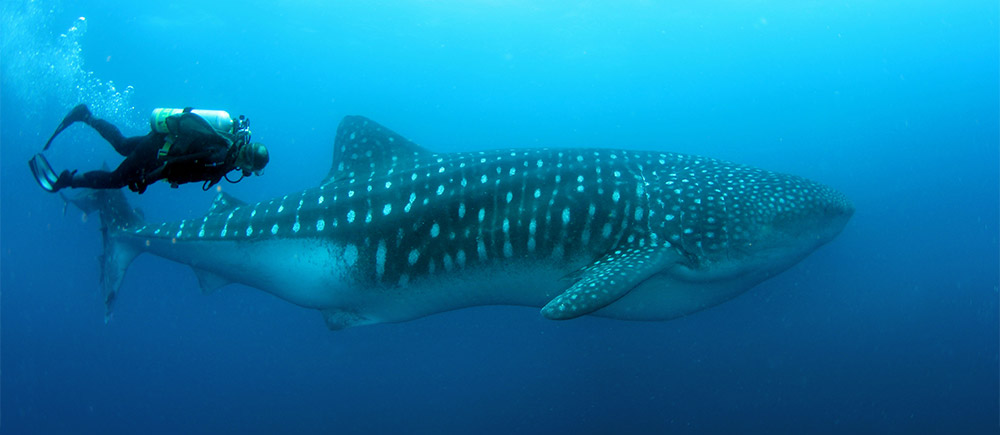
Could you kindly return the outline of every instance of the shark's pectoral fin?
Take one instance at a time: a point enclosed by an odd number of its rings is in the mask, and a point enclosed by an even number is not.
[[[616,249],[596,262],[570,275],[580,278],[574,284],[561,294],[550,301],[542,308],[541,313],[547,318],[555,320],[564,320],[574,318],[591,313],[612,303],[622,297],[635,287],[666,267],[677,256],[672,250],[654,244],[643,247],[633,247]]]
[[[198,268],[193,268],[199,283],[199,286],[203,294],[209,294],[226,285],[233,283],[230,280],[214,273]]]

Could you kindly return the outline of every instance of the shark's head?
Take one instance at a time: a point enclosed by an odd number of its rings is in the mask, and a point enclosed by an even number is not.
[[[749,270],[762,271],[765,277],[784,270],[839,234],[853,214],[854,207],[843,194],[829,187],[803,178],[705,158],[690,157],[665,171],[657,171],[651,186],[651,198],[662,210],[651,226],[689,260],[688,267],[694,271],[711,269],[713,278],[728,274],[741,275]]]
[[[843,194],[827,186],[794,176],[772,173],[773,180],[760,186],[750,195],[746,197],[740,211],[732,215],[733,220],[738,219],[744,224],[736,223],[742,243],[734,245],[744,254],[759,257],[785,257],[794,262],[831,240],[840,233],[854,212],[854,207]]]

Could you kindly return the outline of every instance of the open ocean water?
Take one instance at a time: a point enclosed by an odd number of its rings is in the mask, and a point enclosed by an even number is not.
[[[997,1],[498,1],[179,1],[159,2],[8,0],[2,3],[0,70],[0,207],[0,432],[18,433],[997,433],[1000,422],[998,395],[998,202],[999,122]],[[222,188],[243,200],[259,201],[318,184],[330,168],[335,127],[344,115],[364,115],[435,151],[525,147],[619,147],[699,154],[799,175],[836,187],[852,198],[857,212],[841,235],[787,271],[720,306],[669,322],[631,322],[588,317],[562,322],[544,320],[535,308],[495,306],[458,310],[407,322],[328,331],[319,314],[239,284],[202,296],[190,268],[153,256],[140,256],[128,271],[112,321],[104,324],[97,257],[101,254],[100,223],[38,188],[24,163],[37,152],[68,109],[81,101],[132,136],[148,132],[148,113],[155,107],[200,107],[250,116],[255,138],[271,147],[267,173]],[[214,195],[190,184],[174,190],[161,183],[129,199],[155,221],[197,217],[207,210]],[[95,169],[122,160],[93,130],[77,125],[63,133],[47,154],[55,168]]]

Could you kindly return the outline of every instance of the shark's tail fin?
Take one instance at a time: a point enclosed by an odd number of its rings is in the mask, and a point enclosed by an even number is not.
[[[72,196],[63,195],[63,199],[87,213],[99,211],[104,249],[100,259],[101,265],[101,285],[106,307],[105,321],[109,321],[112,311],[113,305],[127,269],[136,256],[142,252],[142,246],[121,237],[123,230],[143,225],[143,219],[140,211],[131,207],[121,189],[88,190]]]

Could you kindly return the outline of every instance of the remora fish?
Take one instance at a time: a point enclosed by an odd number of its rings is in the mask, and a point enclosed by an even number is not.
[[[726,301],[787,268],[836,236],[853,214],[853,205],[839,192],[809,180],[709,158],[671,153],[601,149],[524,149],[436,154],[363,117],[346,117],[337,130],[332,170],[319,186],[256,204],[246,204],[220,193],[205,217],[171,223],[144,223],[119,191],[96,191],[75,201],[83,210],[100,210],[105,247],[102,263],[102,284],[109,312],[129,263],[140,253],[147,252],[192,266],[205,292],[235,281],[261,289],[295,304],[322,311],[330,329],[407,320],[463,307],[498,304],[536,306],[549,319],[568,319],[588,314],[628,320],[663,320],[679,317]]]

